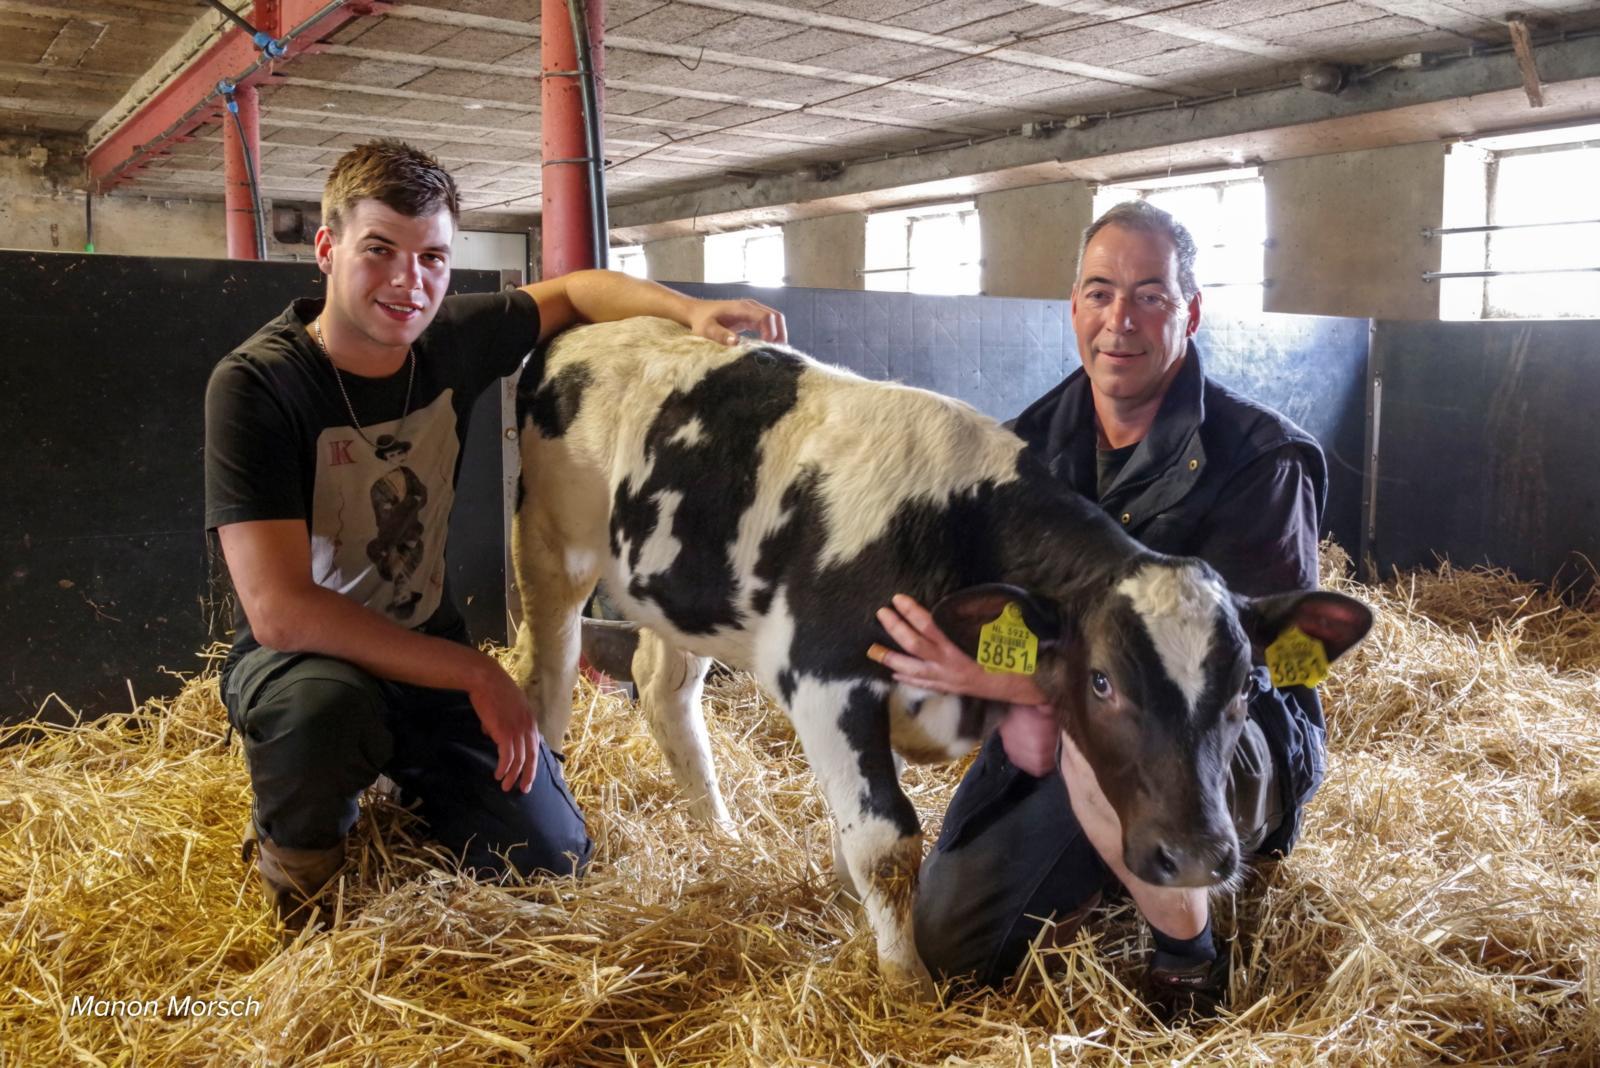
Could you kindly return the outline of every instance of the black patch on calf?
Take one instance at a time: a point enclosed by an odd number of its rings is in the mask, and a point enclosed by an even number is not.
[[[789,668],[784,668],[778,674],[777,679],[784,704],[788,707],[792,702],[797,683],[795,672]]]
[[[857,756],[858,768],[866,783],[859,800],[861,810],[891,822],[904,837],[920,834],[920,825],[913,807],[900,788],[890,745],[886,698],[878,696],[867,686],[858,686],[851,689],[844,709],[838,719],[839,730]]]
[[[793,484],[783,500],[788,515],[782,527],[764,541],[754,571],[764,591],[783,585],[796,633],[789,653],[793,668],[820,679],[890,678],[889,671],[865,659],[870,643],[893,644],[873,615],[895,592],[908,593],[926,606],[958,588],[996,581],[1012,582],[1065,604],[1081,599],[1073,585],[1102,588],[1115,563],[1134,543],[1094,505],[1061,486],[1035,464],[1020,471],[1021,479],[998,485],[984,480],[941,501],[903,500],[878,537],[849,558],[825,567],[820,562],[832,517],[826,516],[822,495],[826,473],[809,472]]]
[[[767,615],[784,572],[804,552],[804,524],[818,520],[815,509],[816,491],[820,478],[819,473],[812,469],[804,472],[785,492],[780,505],[785,520],[762,540],[752,575],[761,584],[752,592],[752,607],[758,615]]]
[[[1140,616],[1129,603],[1123,603],[1107,619],[1117,633],[1110,645],[1121,663],[1113,665],[1089,664],[1090,669],[1102,668],[1111,672],[1113,680],[1121,689],[1124,697],[1143,709],[1148,724],[1168,732],[1182,743],[1188,743],[1197,733],[1182,691],[1168,674]]]
[[[643,546],[650,532],[654,532],[659,520],[659,508],[654,498],[642,493],[633,494],[631,478],[624,478],[617,486],[614,495],[610,524],[610,550],[613,558],[621,558],[621,534],[626,531],[631,539],[628,563],[630,569],[636,569],[639,563]],[[642,536],[635,532],[644,531]]]
[[[665,572],[631,579],[629,591],[634,598],[656,602],[672,625],[686,635],[703,634],[742,623],[735,603],[739,584],[730,559],[741,517],[754,502],[764,434],[794,408],[805,360],[777,349],[756,349],[708,373],[688,391],[674,391],[663,402],[645,438],[644,457],[653,463],[648,478],[636,489],[628,478],[618,485],[613,504],[610,533],[613,556],[618,554],[624,538],[630,543],[629,567],[636,572],[642,548],[660,522],[659,495],[670,491],[683,495],[670,531],[678,546],[677,556]],[[695,445],[672,439],[695,420],[700,424],[701,441]]]
[[[593,375],[587,364],[577,363],[564,368],[552,378],[542,381],[531,394],[524,393],[520,387],[517,396],[517,426],[526,428],[530,420],[544,438],[561,438],[578,415],[585,390],[592,383]]]

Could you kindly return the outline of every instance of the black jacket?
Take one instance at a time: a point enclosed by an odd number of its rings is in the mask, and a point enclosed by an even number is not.
[[[1099,503],[1143,544],[1158,552],[1200,557],[1214,567],[1234,591],[1252,596],[1316,587],[1319,521],[1327,493],[1327,467],[1322,450],[1313,438],[1279,413],[1240,396],[1204,376],[1200,353],[1191,341],[1184,362],[1168,390],[1151,429],[1102,496],[1098,491],[1097,432],[1088,377],[1080,368],[1017,417],[1011,427],[1066,485]],[[1284,789],[1284,822],[1260,847],[1261,853],[1286,853],[1298,835],[1301,808],[1315,792],[1325,775],[1325,732],[1320,703],[1312,689],[1272,690],[1264,668],[1256,669],[1257,693],[1249,708],[1272,748]]]

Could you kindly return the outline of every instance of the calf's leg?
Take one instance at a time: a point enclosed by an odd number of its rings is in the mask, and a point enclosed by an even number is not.
[[[666,758],[678,786],[694,816],[717,827],[723,833],[737,837],[718,784],[702,707],[703,681],[711,660],[681,650],[647,628],[640,630],[639,645],[633,659],[632,672],[651,734]]]
[[[922,853],[922,836],[915,810],[898,785],[895,754],[890,749],[886,699],[878,686],[859,683],[826,683],[804,678],[796,687],[790,710],[796,730],[836,822],[838,848],[876,938],[881,972],[887,979],[913,983],[921,997],[932,997],[933,983],[916,950],[913,927],[913,905]]]
[[[513,560],[522,610],[511,672],[538,713],[540,732],[552,752],[564,752],[564,738],[572,713],[572,695],[577,673],[581,640],[580,611],[598,581],[601,558],[606,548],[608,507],[603,482],[576,466],[565,441],[547,442],[534,435],[522,454],[522,494],[512,528]]]

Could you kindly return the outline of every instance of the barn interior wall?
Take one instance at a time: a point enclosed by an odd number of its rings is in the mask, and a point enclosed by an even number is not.
[[[86,240],[85,182],[80,151],[53,140],[11,137],[0,142],[0,247],[44,251],[84,251]],[[93,206],[94,244],[98,252],[167,256],[222,257],[227,253],[222,203],[214,201],[148,199],[140,196],[114,195],[96,197]]]
[[[866,213],[851,212],[788,222],[783,227],[786,283],[791,286],[852,290],[865,289],[861,271],[865,266],[866,230]]]
[[[702,282],[705,275],[704,237],[699,234],[647,242],[644,245],[648,276],[658,281]]]
[[[1263,309],[1269,312],[1407,320],[1439,319],[1439,285],[1422,280],[1423,272],[1440,270],[1439,242],[1423,238],[1422,228],[1442,225],[1446,145],[1431,142],[1380,149],[1321,155],[1264,164],[1269,243],[1265,259],[1266,289]]]
[[[1439,320],[1439,285],[1421,280],[1423,271],[1439,270],[1439,243],[1422,238],[1421,229],[1442,225],[1446,144],[1429,143],[1320,155],[1265,164],[1262,169],[1267,192],[1266,312],[1399,320]],[[1094,183],[1069,180],[978,195],[982,259],[981,292],[988,296],[1054,299],[1067,297],[1074,279],[1078,241],[1093,217]],[[861,289],[857,270],[863,265],[866,213],[850,212],[794,221],[783,226],[789,285],[839,289]],[[652,278],[663,281],[696,281],[704,279],[701,236],[667,238],[644,244]]]
[[[1067,296],[1074,280],[1077,248],[1082,232],[1092,220],[1092,188],[1088,182],[1073,181],[987,193],[977,197],[982,255],[981,291],[988,296],[1061,299]]]

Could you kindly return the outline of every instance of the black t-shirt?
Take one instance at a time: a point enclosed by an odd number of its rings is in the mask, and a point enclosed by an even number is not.
[[[306,330],[322,309],[322,300],[298,300],[217,364],[206,391],[206,529],[247,521],[301,519],[308,525],[314,580],[407,626],[438,634],[459,626],[460,617],[446,587],[445,544],[470,411],[481,391],[516,370],[537,341],[540,324],[536,302],[524,291],[449,296],[414,346],[415,376],[406,407],[409,365],[383,379],[336,372]],[[234,658],[256,645],[241,609],[235,615]]]
[[[1111,487],[1116,481],[1121,472],[1138,448],[1136,443],[1118,448],[1097,448],[1096,453],[1097,481],[1097,500],[1103,500]]]

